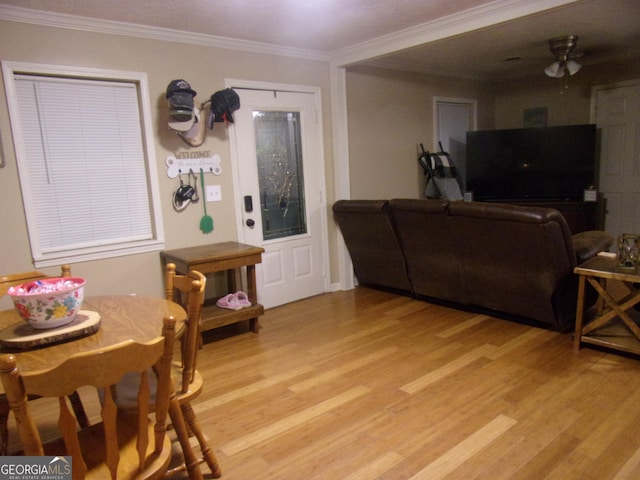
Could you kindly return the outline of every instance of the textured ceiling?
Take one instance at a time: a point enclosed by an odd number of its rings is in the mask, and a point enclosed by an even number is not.
[[[0,0],[0,4],[50,12],[135,24],[306,50],[329,55],[356,46],[364,46],[387,36],[432,23],[452,15],[463,15],[455,18],[470,18],[480,9],[493,5],[540,5],[540,9],[554,3],[550,0],[501,0],[497,2],[483,0],[163,0]],[[640,0],[581,0],[536,14],[490,26],[371,59],[359,58],[357,62],[471,78],[494,78],[519,76],[542,70],[552,59],[547,44],[548,38],[570,34],[580,36],[577,49],[585,53],[580,63],[593,64],[613,59],[640,56]]]
[[[408,28],[447,15],[488,3],[492,0],[253,0],[8,0],[1,0],[1,4],[110,20],[157,26],[177,30],[307,49],[327,53],[380,36]]]
[[[576,52],[582,55],[578,60],[580,64],[591,65],[614,60],[640,57],[640,0],[594,0],[579,2],[483,29],[394,53],[376,62],[390,66],[463,77],[493,79],[518,77],[541,72],[553,59],[548,46],[548,39],[566,35],[579,35]]]

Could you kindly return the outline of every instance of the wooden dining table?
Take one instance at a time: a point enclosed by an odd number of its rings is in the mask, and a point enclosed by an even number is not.
[[[21,371],[26,372],[49,368],[62,362],[73,354],[108,347],[127,340],[139,342],[147,342],[161,335],[164,316],[173,316],[176,321],[176,332],[179,336],[184,327],[187,316],[186,311],[178,304],[160,297],[117,295],[110,296],[89,296],[84,299],[80,313],[90,312],[99,315],[99,324],[96,331],[87,335],[60,341],[54,344],[44,345],[31,348],[14,348],[10,345],[0,344],[0,353],[13,353],[16,357],[17,364]],[[27,328],[26,322],[20,318],[15,309],[0,311],[0,334],[7,329]],[[0,394],[5,392],[0,383]],[[28,327],[29,334],[36,330]]]
[[[92,333],[30,348],[15,348],[12,343],[0,342],[0,354],[11,353],[15,355],[18,368],[23,372],[33,371],[50,368],[59,364],[74,354],[109,347],[124,341],[131,340],[144,343],[152,340],[162,334],[163,319],[168,316],[173,316],[175,320],[176,337],[180,337],[186,327],[187,313],[181,305],[160,297],[113,295],[111,296],[91,296],[84,299],[79,315],[85,318],[99,316],[99,322]],[[24,331],[29,337],[38,332],[32,327],[25,328],[26,322],[20,318],[15,309],[0,311],[0,337],[5,333],[5,338],[16,337],[15,333]],[[173,428],[182,432],[185,439],[188,435],[182,411],[176,397],[172,396],[169,412]],[[197,459],[189,443],[181,445],[186,465],[197,465]],[[189,471],[189,477],[194,480],[202,480],[202,473],[198,467]],[[77,317],[68,327],[63,326],[53,330],[60,330],[74,327],[73,323],[87,321]],[[0,398],[4,398],[4,388],[0,382]],[[6,449],[6,445],[1,445],[2,449]]]

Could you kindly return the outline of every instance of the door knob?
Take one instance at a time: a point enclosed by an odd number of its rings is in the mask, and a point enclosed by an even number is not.
[[[255,221],[252,219],[250,218],[245,221],[247,222],[245,222],[248,227],[253,227],[255,225]]]

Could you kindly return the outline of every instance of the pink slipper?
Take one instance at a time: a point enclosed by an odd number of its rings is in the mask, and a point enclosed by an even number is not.
[[[238,306],[239,304],[241,308],[248,307],[252,305],[250,301],[249,301],[246,293],[242,291],[239,291],[235,293],[235,294]]]
[[[239,310],[244,307],[239,305],[235,294],[231,293],[224,296],[217,300],[216,305],[221,308],[229,309],[234,310]]]
[[[225,296],[220,298],[216,303],[217,307],[234,310],[238,310],[252,305],[247,296],[245,292],[239,291],[238,292],[225,295]]]

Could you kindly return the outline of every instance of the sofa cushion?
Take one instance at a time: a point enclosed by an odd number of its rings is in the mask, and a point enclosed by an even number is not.
[[[389,202],[396,225],[398,236],[405,255],[409,277],[414,290],[417,295],[436,298],[449,301],[463,302],[462,280],[458,266],[456,239],[452,236],[448,208],[449,202],[442,200],[410,199],[393,199]]]
[[[387,288],[410,294],[412,289],[408,278],[404,256],[397,239],[387,200],[339,200],[333,206],[334,217],[340,228],[344,240],[352,260],[354,271],[358,281],[362,285]]]
[[[452,233],[458,241],[460,264],[468,301],[472,304],[532,319],[561,328],[574,318],[558,318],[556,300],[570,303],[568,312],[575,308],[575,294],[564,290],[573,290],[576,284],[573,273],[575,261],[570,231],[564,218],[557,210],[500,204],[478,203],[458,203],[449,205],[452,216]]]

